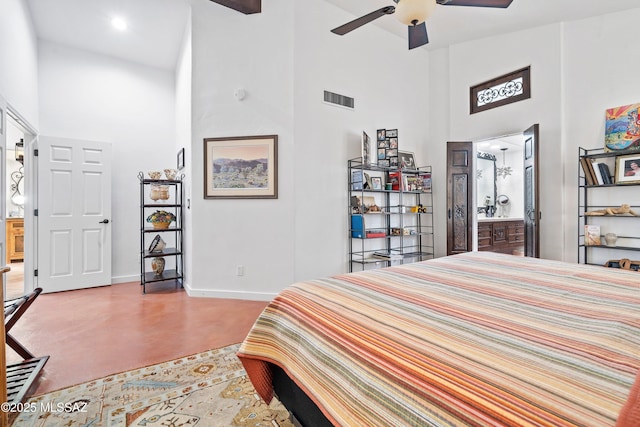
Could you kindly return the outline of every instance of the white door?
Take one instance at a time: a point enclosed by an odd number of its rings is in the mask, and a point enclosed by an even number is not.
[[[111,147],[110,143],[39,136],[38,141],[38,251],[37,282],[44,292],[53,292],[107,285],[111,283]]]

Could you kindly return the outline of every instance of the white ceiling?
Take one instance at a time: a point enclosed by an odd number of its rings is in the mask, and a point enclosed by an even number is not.
[[[82,49],[166,69],[173,69],[178,55],[191,2],[207,2],[213,7],[223,7],[208,0],[27,0],[33,17],[36,32],[39,38]],[[508,9],[443,6],[438,5],[433,15],[427,22],[430,42],[425,48],[433,49],[473,39],[561,21],[569,21],[596,15],[640,7],[638,0],[514,0]],[[393,4],[392,0],[324,0],[354,15],[348,21],[382,7]],[[392,16],[385,16],[367,25],[375,25],[406,39],[407,29]],[[128,20],[129,28],[126,32],[120,33],[111,28],[110,20],[116,14]],[[346,22],[326,22],[327,31]],[[263,11],[268,12],[270,1],[264,0]]]
[[[85,50],[165,69],[174,69],[183,38],[191,0],[27,0],[33,19],[36,32],[39,38]],[[128,29],[123,32],[116,31],[111,24],[113,16],[120,16],[128,22]]]

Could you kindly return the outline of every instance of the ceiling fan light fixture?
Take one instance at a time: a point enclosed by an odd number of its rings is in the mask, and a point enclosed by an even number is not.
[[[436,6],[436,0],[398,0],[395,10],[395,16],[400,22],[406,25],[417,25],[425,21],[432,13]]]

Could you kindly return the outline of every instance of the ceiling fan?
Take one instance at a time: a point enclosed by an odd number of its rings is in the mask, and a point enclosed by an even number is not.
[[[429,43],[425,21],[431,15],[437,4],[448,6],[462,6],[483,7],[506,8],[511,4],[513,0],[393,0],[397,6],[387,6],[377,10],[331,30],[334,34],[344,35],[372,21],[385,15],[396,14],[397,19],[408,27],[409,50]]]

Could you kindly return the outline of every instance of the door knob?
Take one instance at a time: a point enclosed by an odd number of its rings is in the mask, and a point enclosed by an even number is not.
[[[109,220],[107,219],[105,219],[101,221],[98,223],[104,224],[108,224],[109,222]]]

